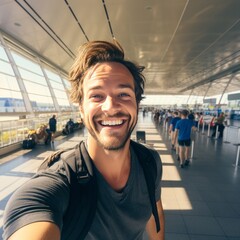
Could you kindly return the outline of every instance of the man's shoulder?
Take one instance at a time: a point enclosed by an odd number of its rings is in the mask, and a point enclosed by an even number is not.
[[[179,119],[176,123],[176,127],[180,126],[182,124],[184,119]]]
[[[178,117],[174,117],[173,119],[172,117],[172,121],[177,122],[182,119]]]
[[[67,160],[68,159],[76,157],[75,156],[75,149],[69,149],[67,150],[61,154],[61,159]]]

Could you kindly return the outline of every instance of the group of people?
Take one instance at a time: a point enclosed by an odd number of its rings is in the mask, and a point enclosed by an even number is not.
[[[29,138],[33,139],[34,140],[36,144],[41,144],[45,143],[45,145],[47,145],[51,142],[53,145],[57,129],[57,121],[55,113],[49,120],[48,125],[48,127],[46,124],[42,124],[35,130],[33,130],[29,131]],[[63,134],[67,134],[66,135],[74,132],[74,129],[76,125],[72,119],[70,118],[67,122],[62,132]]]
[[[193,112],[187,110],[175,111],[172,112],[168,110],[166,119],[164,124],[167,124],[170,137],[171,138],[172,150],[175,150],[177,153],[177,158],[180,162],[180,167],[183,168],[189,165],[190,161],[190,151],[191,143],[194,133],[197,129],[200,119],[201,114],[196,113],[195,115]],[[222,138],[224,129],[225,116],[223,112],[215,119],[214,124],[212,128],[212,138],[219,134],[218,138]],[[172,115],[169,117],[169,113]],[[217,130],[218,128],[218,132],[216,132]]]
[[[48,126],[47,124],[42,124],[35,130],[30,130],[28,133],[28,139],[30,139],[35,142],[33,143],[35,144],[43,144],[47,145],[51,143],[50,142],[54,143],[54,139],[56,131],[56,123],[57,125],[56,115],[53,115],[49,120]]]
[[[45,124],[41,124],[36,130],[30,130],[28,133],[28,139],[32,139],[34,142],[34,144],[43,144],[48,145],[50,143],[51,137],[51,133],[49,128]]]
[[[183,168],[189,165],[190,161],[190,155],[191,137],[192,131],[196,131],[196,129],[193,117],[190,112],[186,110],[182,110],[181,112],[180,110],[180,117],[178,111],[173,112],[173,116],[171,119],[169,129],[169,133],[171,137],[172,150],[176,150],[178,154],[178,159],[180,163],[180,167]]]

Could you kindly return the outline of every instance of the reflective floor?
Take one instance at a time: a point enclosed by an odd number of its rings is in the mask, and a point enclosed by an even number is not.
[[[166,221],[166,240],[240,240],[240,169],[236,164],[237,146],[232,143],[228,143],[227,139],[221,140],[207,137],[207,130],[204,132],[201,131],[196,134],[194,145],[193,156],[190,166],[183,169],[179,168],[176,153],[171,150],[171,146],[169,138],[164,126],[154,124],[150,114],[143,118],[140,113],[139,118],[139,122],[135,130],[146,131],[146,137],[147,143],[155,148],[161,156],[163,164],[162,198]],[[45,156],[56,149],[71,147],[75,145],[82,139],[86,138],[86,132],[82,130],[72,136],[64,137],[58,137],[55,142],[54,146],[38,146],[33,150],[22,150],[5,157],[0,160],[0,237],[2,234],[2,216],[6,203],[12,192],[33,175],[37,168],[41,163]],[[134,131],[131,138],[136,139],[136,131]],[[144,240],[148,240],[146,236]]]

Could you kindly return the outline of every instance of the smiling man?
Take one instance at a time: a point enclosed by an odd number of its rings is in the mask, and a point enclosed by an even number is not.
[[[68,176],[69,172],[63,162],[58,162],[48,169],[37,174],[12,196],[6,208],[4,219],[4,239],[24,239],[24,235],[32,240],[49,239],[53,240],[64,239],[108,240],[117,239],[123,240],[130,239],[138,240],[143,239],[145,229],[150,239],[164,240],[164,217],[160,195],[161,191],[160,183],[162,166],[158,153],[153,149],[142,149],[151,155],[154,162],[156,177],[153,183],[153,196],[151,196],[145,170],[140,163],[139,155],[135,143],[130,140],[130,136],[137,122],[139,104],[142,98],[144,83],[142,72],[143,68],[129,61],[125,60],[122,48],[117,44],[101,41],[87,42],[82,46],[70,72],[70,81],[72,85],[71,98],[80,105],[80,112],[84,123],[89,132],[87,140],[83,144],[86,149],[92,166],[94,179],[96,179],[97,197],[96,209],[90,224],[83,234],[79,234],[82,230],[77,221],[67,221],[65,215],[71,204],[71,186],[72,182]],[[74,210],[80,214],[89,203],[82,201]],[[77,189],[83,196],[86,192],[86,187]],[[67,235],[64,231],[70,227],[74,229]],[[157,224],[160,219],[160,232]],[[89,188],[87,191],[91,192],[94,188]],[[156,208],[156,215],[152,210]],[[155,202],[152,205],[152,198]],[[76,197],[79,192],[75,192]]]
[[[85,124],[90,134],[88,141],[97,146],[101,152],[102,149],[117,150],[124,147],[131,134],[137,121],[137,104],[136,102],[134,82],[133,78],[129,71],[122,64],[115,62],[97,64],[94,68],[94,72],[86,75],[83,85],[84,93],[82,102],[80,109]]]

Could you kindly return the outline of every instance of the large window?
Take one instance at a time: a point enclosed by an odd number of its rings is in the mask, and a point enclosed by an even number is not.
[[[14,74],[11,64],[8,62],[3,61],[5,60],[0,60],[0,72],[11,75],[13,76]]]
[[[0,45],[0,98],[0,112],[24,112],[26,111],[24,103],[17,80],[4,48]]]
[[[32,61],[26,57],[25,57],[22,55],[21,55],[14,51],[11,52],[15,62],[17,66],[30,71],[36,73],[40,75],[43,75],[42,71],[38,63],[33,62],[34,60],[33,58],[33,61]]]
[[[76,108],[76,112],[74,112],[72,106],[69,102],[68,95],[68,91],[70,88],[70,84],[66,80],[66,75],[47,63],[43,62],[41,58],[32,54],[28,51],[24,51],[24,46],[19,47],[4,37],[0,39],[0,147],[21,141],[26,138],[29,129],[36,129],[40,124],[45,123],[47,124],[49,118],[53,113],[58,115],[58,131],[62,130],[62,127],[70,117],[77,121],[79,117],[78,108]],[[32,112],[38,112],[34,118]]]
[[[63,82],[59,75],[54,72],[51,70],[44,68],[44,70],[47,76],[54,93],[55,96],[61,111],[67,111],[71,110],[70,104],[68,98],[65,87],[64,88]]]
[[[3,47],[3,46],[0,45],[0,59],[3,60],[8,61],[8,58],[6,53]]]
[[[71,86],[71,85],[69,81],[67,79],[63,78],[63,82],[65,86],[66,90],[68,93],[69,94],[70,94]],[[72,107],[73,111],[78,112],[79,110],[79,104],[77,103],[72,103]],[[69,101],[71,102],[70,98]]]
[[[25,57],[13,51],[12,50],[12,55],[17,66],[20,74],[25,86],[33,111],[55,111],[55,109],[51,95],[45,78],[44,77],[43,73],[39,64],[32,61],[31,61]]]

